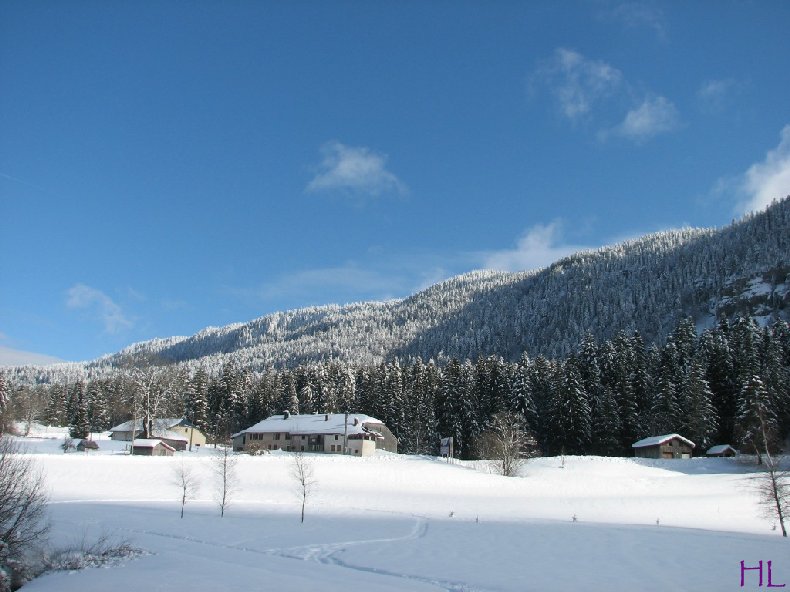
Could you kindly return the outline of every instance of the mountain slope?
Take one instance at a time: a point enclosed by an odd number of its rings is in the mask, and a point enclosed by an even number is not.
[[[216,370],[228,359],[258,371],[269,366],[294,366],[329,358],[370,365],[392,357],[465,358],[494,354],[513,360],[526,350],[532,355],[565,356],[573,350],[587,331],[600,340],[610,338],[617,332],[638,330],[647,343],[660,341],[681,317],[692,316],[700,328],[710,326],[719,315],[751,314],[768,322],[773,318],[788,318],[790,311],[790,197],[766,210],[721,229],[686,229],[657,233],[610,247],[574,254],[538,271],[513,273],[476,271],[447,280],[400,301],[359,303],[342,306],[332,305],[276,313],[245,323],[206,329],[192,336],[155,340],[138,344],[86,365],[90,374],[137,360],[154,357],[191,366],[204,365]]]

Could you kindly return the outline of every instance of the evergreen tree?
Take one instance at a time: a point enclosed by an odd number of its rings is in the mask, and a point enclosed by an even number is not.
[[[681,407],[678,392],[680,371],[678,367],[676,350],[673,342],[668,342],[662,350],[656,383],[657,387],[652,410],[653,432],[658,435],[678,432],[681,428]]]
[[[591,440],[591,423],[589,402],[585,393],[576,360],[571,358],[564,364],[561,371],[562,381],[556,395],[551,412],[553,429],[554,451],[559,450],[571,454],[587,454]]]
[[[606,387],[602,387],[596,406],[596,410],[592,420],[591,433],[593,445],[593,451],[600,455],[607,456],[616,456],[622,453],[623,446],[621,441],[622,427],[619,412],[619,407],[612,391]]]
[[[695,450],[699,453],[703,453],[714,443],[713,439],[717,432],[718,419],[715,408],[712,402],[712,394],[704,377],[704,371],[700,362],[692,360],[687,374],[680,388],[686,393],[686,408],[683,414],[684,422],[682,426],[683,434],[696,444]]]
[[[738,417],[736,419],[736,434],[739,443],[744,449],[752,451],[758,457],[758,463],[762,463],[762,455],[767,451],[769,452],[777,446],[778,432],[777,414],[773,406],[766,388],[760,376],[753,376],[745,382],[740,392],[739,399]]]
[[[95,380],[90,386],[87,397],[87,407],[89,431],[97,432],[101,432],[110,428],[110,417],[107,400],[101,387]]]
[[[209,414],[208,391],[208,375],[203,367],[198,369],[187,383],[185,399],[185,414],[186,418],[195,428],[204,433],[208,432],[209,424],[208,418]]]
[[[70,425],[70,437],[83,439],[88,437],[90,432],[90,426],[88,408],[88,402],[87,397],[84,392],[84,385],[79,381],[72,392],[74,400],[74,413],[72,421]]]
[[[48,403],[45,412],[45,420],[49,425],[58,426],[63,426],[68,425],[67,410],[67,387],[59,385],[52,385],[49,390],[49,394]]]
[[[554,400],[555,386],[559,380],[558,373],[554,365],[542,356],[538,356],[529,368],[529,389],[536,409],[535,422],[533,428],[539,447],[543,454],[548,455],[552,453],[551,445],[553,437],[551,420],[552,404]]]
[[[705,376],[711,392],[711,400],[719,419],[716,440],[722,443],[734,442],[734,423],[737,411],[737,391],[732,352],[730,348],[728,335],[729,331],[728,324],[723,319],[716,329],[707,331],[702,335],[700,353],[705,362]]]
[[[525,425],[528,431],[532,431],[537,424],[538,414],[535,403],[532,396],[530,374],[530,369],[531,363],[526,352],[514,369],[512,379],[512,385],[510,389],[511,401],[508,409],[518,415],[522,424]]]

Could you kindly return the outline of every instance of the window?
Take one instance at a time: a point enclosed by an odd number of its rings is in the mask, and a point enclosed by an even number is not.
[[[336,442],[339,438],[339,435],[335,435],[334,438]]]
[[[280,438],[280,433],[274,433],[274,437],[273,439],[275,440],[279,440]]]
[[[291,435],[290,433],[286,433],[285,436],[285,440],[289,440],[291,439]]]

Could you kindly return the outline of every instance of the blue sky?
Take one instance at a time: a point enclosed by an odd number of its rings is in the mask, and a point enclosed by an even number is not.
[[[301,306],[403,297],[449,276],[485,267],[514,270],[540,267],[571,251],[683,225],[719,226],[790,192],[790,2],[508,2],[404,1],[395,2],[111,1],[3,1],[0,10],[0,361],[30,359],[30,352],[70,360],[90,359],[140,340],[179,335]]]

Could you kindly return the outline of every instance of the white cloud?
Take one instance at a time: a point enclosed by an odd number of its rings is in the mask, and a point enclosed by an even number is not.
[[[647,98],[637,107],[629,111],[622,122],[610,130],[601,132],[601,138],[605,139],[610,135],[617,135],[638,141],[647,139],[660,134],[672,131],[679,126],[679,116],[678,111],[674,104],[663,96],[653,98]]]
[[[665,17],[661,9],[654,5],[643,2],[634,1],[620,3],[612,9],[608,16],[612,19],[619,22],[627,28],[647,28],[653,30],[660,40],[665,40],[667,35],[666,30],[666,22]]]
[[[530,228],[518,239],[515,248],[491,252],[484,254],[483,263],[485,268],[507,271],[522,271],[539,269],[547,266],[561,258],[589,247],[578,245],[565,244],[561,242],[561,225],[558,220],[546,225],[539,224]]]
[[[302,270],[281,277],[265,286],[258,294],[265,299],[287,296],[292,297],[299,296],[303,297],[318,293],[340,295],[352,300],[359,299],[353,295],[365,293],[369,297],[381,299],[392,298],[394,293],[401,293],[407,285],[396,275],[358,267],[352,264],[338,266]]]
[[[790,125],[786,125],[780,135],[780,142],[776,148],[767,152],[764,161],[752,165],[741,177],[738,189],[747,197],[738,204],[737,209],[739,213],[755,212],[765,209],[775,199],[780,199],[790,195]]]
[[[115,303],[111,298],[101,291],[84,284],[76,284],[67,291],[67,307],[77,309],[86,309],[103,323],[106,333],[116,333],[132,326],[131,321],[126,318],[120,306]]]
[[[702,83],[696,93],[700,106],[705,112],[720,112],[724,107],[728,96],[735,85],[734,79],[724,79],[718,80],[708,80]]]
[[[387,157],[364,147],[350,147],[338,142],[330,142],[322,148],[323,158],[317,174],[305,188],[309,192],[335,190],[343,191],[358,196],[362,195],[377,196],[384,193],[395,193],[404,194],[408,192],[407,186],[396,176],[386,168]]]
[[[594,104],[613,94],[622,83],[622,75],[620,71],[604,62],[589,59],[577,52],[566,48],[557,48],[553,57],[543,63],[537,73],[537,78],[546,84],[557,100],[562,114],[570,120],[576,120],[591,112]]]

